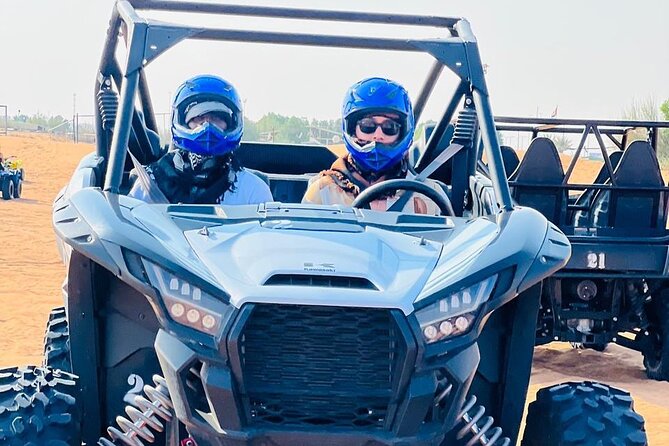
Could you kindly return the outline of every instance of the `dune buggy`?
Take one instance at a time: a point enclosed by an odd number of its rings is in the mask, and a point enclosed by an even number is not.
[[[68,269],[66,309],[54,314],[47,333],[46,367],[4,370],[0,383],[0,431],[5,444],[41,443],[85,444],[246,445],[511,445],[518,437],[530,373],[541,280],[558,270],[568,259],[571,247],[563,234],[535,209],[514,209],[507,184],[477,44],[466,19],[155,1],[116,1],[95,88],[98,100],[96,152],[82,159],[72,179],[54,202],[53,222]],[[145,164],[161,155],[144,69],[158,55],[186,38],[424,52],[435,60],[415,107],[418,116],[444,67],[454,74],[457,87],[428,143],[416,178],[378,183],[361,194],[352,207],[300,205],[308,177],[329,166],[335,157],[326,147],[246,143],[237,151],[245,164],[269,180],[276,202],[245,206],[147,204],[122,194],[130,187],[130,154]],[[642,419],[634,412],[629,394],[595,383],[569,383],[542,391],[530,411],[523,442],[527,446],[564,444],[564,440],[583,438],[604,444],[647,444]],[[191,27],[154,21],[141,15],[146,9],[264,17],[436,27],[441,38],[408,40],[378,37],[350,37]],[[426,194],[446,215],[432,216],[366,210],[366,204],[391,190]],[[489,160],[490,178],[477,173],[476,148],[480,137]],[[443,195],[422,182],[429,175],[446,180]],[[115,57],[117,44],[128,42],[128,56],[124,68]],[[446,141],[445,128],[457,114],[454,136]],[[52,360],[75,374],[54,369]]]
[[[507,153],[507,166],[514,197],[519,204],[534,207],[567,234],[574,252],[567,265],[545,282],[537,332],[537,343],[541,344],[555,340],[570,341],[576,345],[602,350],[611,342],[642,352],[648,378],[669,381],[669,233],[667,229],[667,192],[657,155],[660,130],[669,128],[669,122],[518,118],[505,117],[496,119],[498,129],[510,138],[521,133],[531,133],[532,139],[522,160],[518,161],[510,147],[503,148]],[[580,134],[579,142],[568,152],[571,158],[565,172],[552,136]],[[570,180],[581,165],[594,171],[583,181]],[[587,136],[592,134],[596,143],[585,157]],[[604,141],[604,135],[611,142],[608,148]]]

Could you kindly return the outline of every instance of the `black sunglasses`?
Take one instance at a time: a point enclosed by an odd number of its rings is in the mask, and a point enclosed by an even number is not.
[[[394,136],[399,134],[401,130],[402,126],[398,123],[390,119],[385,120],[381,123],[377,123],[371,118],[363,118],[358,121],[357,125],[362,133],[369,134],[373,134],[379,126],[383,133],[388,136]]]

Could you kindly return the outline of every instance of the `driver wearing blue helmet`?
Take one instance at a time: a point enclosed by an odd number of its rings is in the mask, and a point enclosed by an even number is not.
[[[148,185],[143,181],[136,181],[128,195],[147,201],[152,201],[156,194],[151,194],[149,189],[156,186],[169,203],[211,204],[218,203],[228,205],[253,204],[273,201],[270,189],[264,181],[241,166],[233,153],[239,146],[243,131],[243,119],[240,95],[232,85],[219,77],[211,75],[198,75],[186,81],[178,88],[172,106],[172,142],[170,150],[158,160],[146,168],[151,180]]]
[[[322,172],[311,182],[303,198],[302,203],[350,205],[360,192],[375,183],[389,179],[406,178],[408,174],[408,158],[407,153],[412,144],[415,124],[411,102],[407,91],[398,83],[385,78],[374,77],[363,80],[353,85],[345,95],[342,112],[343,140],[348,153],[334,162],[330,169]],[[441,212],[433,201],[416,194],[404,204],[402,211],[425,214],[437,215]],[[371,202],[370,207],[375,210],[387,210],[400,198],[400,194],[393,191],[386,196]],[[439,185],[430,184],[434,188],[439,190]]]

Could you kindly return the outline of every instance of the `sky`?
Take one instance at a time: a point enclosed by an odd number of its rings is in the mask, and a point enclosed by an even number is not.
[[[495,115],[548,116],[557,108],[559,118],[621,118],[623,110],[635,100],[653,99],[659,104],[669,97],[669,3],[665,0],[564,0],[556,1],[534,0],[337,0],[286,0],[240,1],[236,3],[277,6],[464,17],[468,19],[477,38],[484,63],[488,64],[487,82]],[[193,75],[207,72],[220,75],[235,84],[244,99],[246,115],[256,120],[268,112],[329,120],[338,117],[344,92],[353,82],[370,75],[388,76],[404,84],[415,99],[432,61],[425,55],[380,51],[324,49],[287,46],[191,41],[180,43],[146,67],[156,112],[169,112],[171,97],[180,82]],[[75,111],[83,115],[94,112],[94,83],[113,0],[0,0],[0,103],[8,106],[10,116],[17,113],[71,116]],[[311,23],[237,17],[225,20],[183,14],[168,16],[149,12],[147,16],[173,22],[236,28],[295,32],[299,30],[346,35],[409,37],[438,37],[441,30],[323,22]],[[425,112],[427,117],[439,117],[456,79],[446,75]]]

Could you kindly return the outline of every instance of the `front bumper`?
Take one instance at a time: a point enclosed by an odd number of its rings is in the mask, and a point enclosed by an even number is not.
[[[319,336],[301,344],[297,336],[308,337],[303,323],[281,325],[276,318],[268,320],[268,346],[279,331],[285,333],[280,342],[298,346],[297,356],[286,358],[286,352],[261,351],[261,357],[251,358],[260,347],[254,344],[254,324],[252,315],[279,314],[286,306],[268,309],[267,305],[245,305],[231,324],[215,358],[200,354],[176,337],[161,330],[156,339],[156,350],[174,405],[177,416],[200,445],[270,445],[439,445],[453,425],[464,396],[464,391],[476,368],[478,352],[475,345],[450,360],[432,361],[429,367],[418,363],[421,352],[409,323],[401,312],[373,309],[351,311],[367,312],[355,327],[345,327],[330,308],[325,324],[319,328]],[[380,323],[385,317],[389,318],[392,336],[381,340],[393,347],[379,355],[379,344],[363,342],[354,345],[354,336],[383,335],[384,331],[359,326]],[[339,328],[351,349],[350,353],[327,342],[331,327]],[[377,379],[387,371],[376,365],[386,354],[390,369],[383,379]],[[472,367],[463,367],[463,358],[470,362]],[[351,370],[359,372],[359,377],[351,375]],[[310,311],[324,307],[305,307]],[[339,368],[327,370],[328,364]]]

